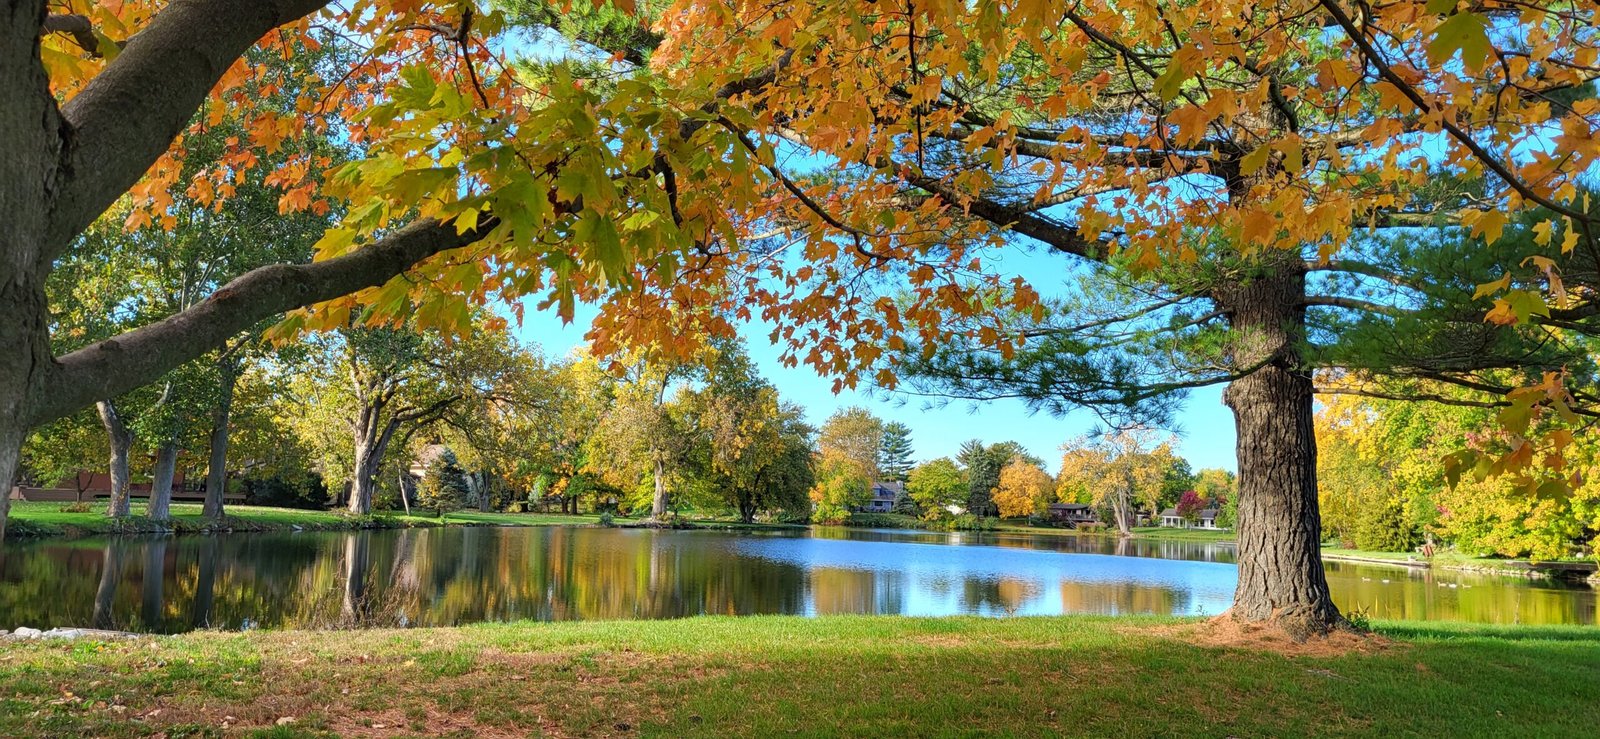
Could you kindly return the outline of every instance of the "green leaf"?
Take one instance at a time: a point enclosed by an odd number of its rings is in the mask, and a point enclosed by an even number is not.
[[[1530,317],[1535,315],[1549,317],[1548,307],[1542,296],[1536,292],[1525,290],[1510,290],[1505,293],[1504,298],[1520,324],[1528,321]]]
[[[1427,44],[1427,53],[1431,62],[1438,64],[1448,61],[1460,50],[1463,64],[1468,71],[1477,71],[1483,67],[1493,50],[1488,34],[1488,24],[1484,17],[1476,13],[1459,13],[1449,17],[1436,28],[1434,39]]]
[[[1169,102],[1178,96],[1184,83],[1189,75],[1182,65],[1172,62],[1160,76],[1155,79],[1153,89],[1160,99],[1165,102]]]

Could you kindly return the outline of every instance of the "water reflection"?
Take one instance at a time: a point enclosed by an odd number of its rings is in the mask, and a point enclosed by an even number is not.
[[[408,626],[524,618],[543,620],[670,618],[701,614],[802,614],[1009,615],[1070,613],[1210,615],[1228,608],[1236,576],[1233,547],[1216,543],[1120,541],[1111,538],[827,529],[807,533],[753,534],[556,527],[531,529],[483,528],[206,536],[41,543],[9,547],[0,554],[0,627],[72,625],[159,632],[198,628]],[[1339,605],[1381,618],[1452,619],[1504,623],[1595,623],[1595,593],[1587,587],[1505,578],[1328,563],[1329,578]]]

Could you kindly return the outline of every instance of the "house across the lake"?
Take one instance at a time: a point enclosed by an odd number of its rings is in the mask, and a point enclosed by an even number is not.
[[[904,492],[904,483],[900,481],[880,481],[873,484],[871,490],[871,497],[866,504],[858,508],[859,512],[876,513],[886,513],[892,511],[896,502]]]
[[[1164,527],[1185,528],[1192,528],[1218,530],[1222,528],[1217,525],[1216,520],[1219,512],[1218,508],[1206,508],[1198,511],[1193,521],[1178,514],[1175,508],[1167,508],[1160,515],[1160,525]]]
[[[14,485],[9,493],[11,500],[61,502],[93,502],[110,498],[112,486],[110,477],[108,473],[83,470],[73,477],[62,481],[53,487],[24,483]],[[177,502],[205,500],[205,477],[190,479],[182,468],[174,471],[170,500]],[[130,499],[145,499],[150,497],[152,482],[129,482],[129,495]],[[239,492],[224,492],[224,501],[228,503],[244,502],[245,496]]]
[[[1074,526],[1085,524],[1096,524],[1100,522],[1099,516],[1091,506],[1085,504],[1067,503],[1056,503],[1048,505],[1047,516],[1049,520]]]

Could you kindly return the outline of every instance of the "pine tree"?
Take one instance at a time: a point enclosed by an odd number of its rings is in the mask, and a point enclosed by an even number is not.
[[[444,449],[429,465],[417,490],[418,507],[434,510],[441,518],[445,512],[461,507],[467,493],[466,477],[453,452]]]
[[[904,424],[897,422],[887,422],[883,428],[883,435],[879,455],[879,468],[884,479],[905,482],[908,478],[910,471],[914,465],[912,459],[913,449],[910,435],[912,430]]]

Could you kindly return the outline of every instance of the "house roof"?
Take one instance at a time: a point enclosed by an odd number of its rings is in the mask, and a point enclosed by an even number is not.
[[[1200,510],[1196,514],[1198,518],[1215,518],[1218,514],[1218,508],[1206,508]],[[1167,508],[1160,513],[1161,517],[1178,517],[1179,515],[1174,508]]]
[[[1082,510],[1089,509],[1091,506],[1085,504],[1067,503],[1052,503],[1047,507],[1052,510]]]

